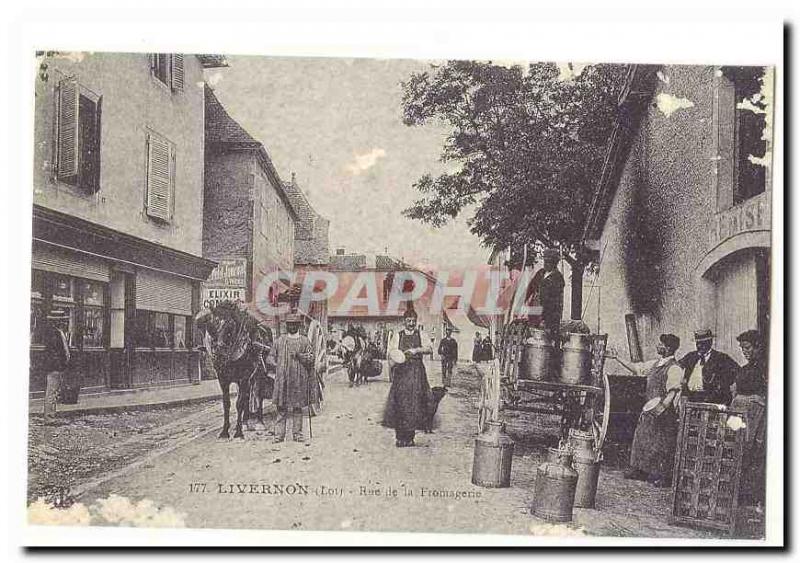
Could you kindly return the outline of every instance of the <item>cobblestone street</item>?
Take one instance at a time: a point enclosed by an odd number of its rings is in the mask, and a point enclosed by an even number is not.
[[[536,469],[555,438],[545,421],[521,417],[508,418],[508,429],[516,443],[510,489],[485,489],[470,484],[479,375],[476,365],[462,364],[455,375],[455,384],[440,405],[435,433],[418,435],[416,448],[395,449],[393,433],[379,424],[389,383],[385,376],[363,387],[349,388],[342,370],[329,377],[324,412],[312,420],[313,439],[303,443],[273,444],[270,431],[247,431],[245,441],[217,439],[222,407],[216,401],[144,412],[76,417],[55,426],[44,426],[34,417],[31,428],[29,499],[33,500],[62,481],[77,501],[87,505],[114,494],[136,501],[148,499],[185,515],[185,525],[192,527],[449,532],[500,532],[522,534],[572,534],[714,538],[712,533],[669,525],[670,490],[622,479],[623,452],[604,466],[600,479],[596,510],[576,509],[573,524],[553,526],[530,515]],[[430,375],[431,385],[439,384],[439,372],[434,363]]]

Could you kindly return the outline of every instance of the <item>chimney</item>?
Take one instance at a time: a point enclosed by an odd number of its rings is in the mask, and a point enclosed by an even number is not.
[[[292,185],[296,185],[296,176],[295,172],[292,172],[291,175],[291,183]]]

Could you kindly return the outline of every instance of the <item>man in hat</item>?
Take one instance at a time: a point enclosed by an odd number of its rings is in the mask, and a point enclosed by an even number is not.
[[[40,333],[39,339],[44,345],[44,367],[46,374],[46,385],[43,409],[44,421],[51,420],[55,417],[58,401],[61,393],[63,382],[63,375],[70,363],[70,352],[66,335],[55,323],[59,321],[69,320],[67,313],[59,309],[54,309],[46,313],[42,310],[38,310],[38,322]]]
[[[660,398],[659,408],[644,412],[640,415],[635,431],[631,449],[629,469],[625,474],[625,479],[647,480],[659,487],[669,487],[671,482],[678,428],[677,411],[675,407],[681,386],[683,371],[674,356],[680,345],[680,338],[673,334],[662,334],[656,344],[658,359],[648,362],[629,364],[617,356],[615,351],[609,350],[607,356],[615,359],[632,372],[647,378],[646,387],[646,397],[649,402]]]
[[[291,313],[286,318],[287,333],[278,337],[268,359],[268,363],[275,367],[276,373],[273,394],[273,401],[278,412],[275,434],[275,442],[279,443],[285,440],[288,415],[292,414],[292,432],[294,441],[304,441],[303,426],[303,408],[309,408],[312,401],[312,376],[315,359],[314,351],[308,338],[299,332],[301,318],[297,313]]]
[[[445,388],[449,387],[451,383],[453,367],[458,359],[458,343],[452,336],[452,327],[447,326],[445,333],[445,337],[440,341],[438,348],[438,353],[441,357],[442,371],[442,384]]]
[[[684,377],[682,385],[682,396],[687,398],[691,402],[705,402],[726,405],[730,405],[732,397],[732,389],[739,366],[731,357],[724,353],[713,349],[713,341],[714,335],[710,329],[695,330],[694,337],[696,350],[688,353],[679,361],[684,370]]]
[[[565,284],[563,276],[557,269],[560,256],[558,250],[552,249],[547,249],[543,252],[544,272],[539,283],[539,301],[542,308],[542,326],[548,333],[551,338],[556,339],[559,335],[563,309],[563,295]]]

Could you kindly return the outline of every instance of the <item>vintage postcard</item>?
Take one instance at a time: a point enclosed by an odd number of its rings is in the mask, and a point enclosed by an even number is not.
[[[27,519],[28,525],[259,530],[486,534],[573,539],[648,539],[652,541],[764,540],[770,504],[784,502],[767,494],[770,464],[782,458],[782,442],[766,438],[784,373],[769,363],[775,307],[774,198],[783,188],[774,180],[776,66],[575,61],[432,59],[255,56],[218,52],[120,52],[50,50],[37,52],[35,83],[28,399]]]

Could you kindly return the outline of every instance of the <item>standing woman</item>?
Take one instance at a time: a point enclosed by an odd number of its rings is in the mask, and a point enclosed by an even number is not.
[[[414,445],[415,431],[425,429],[431,406],[431,391],[422,358],[423,354],[432,354],[432,349],[428,346],[423,346],[421,335],[417,327],[417,316],[413,308],[409,306],[404,315],[404,328],[398,333],[397,348],[404,353],[405,361],[394,365],[391,369],[391,383],[384,416],[384,426],[395,429],[396,447],[408,447]]]
[[[647,401],[658,401],[658,407],[642,412],[635,430],[630,457],[630,468],[625,474],[625,479],[647,480],[659,487],[667,487],[671,485],[678,428],[678,415],[677,408],[683,375],[683,371],[675,357],[676,352],[680,346],[680,339],[672,334],[662,334],[656,345],[658,359],[648,362],[629,364],[612,352],[607,356],[613,358],[635,374],[647,377],[646,388]]]
[[[494,358],[494,351],[492,342],[491,338],[489,334],[483,339],[482,348],[482,359],[488,361],[492,361]]]
[[[480,362],[482,358],[483,342],[481,337],[480,332],[476,332],[473,344],[472,359],[474,363]]]

